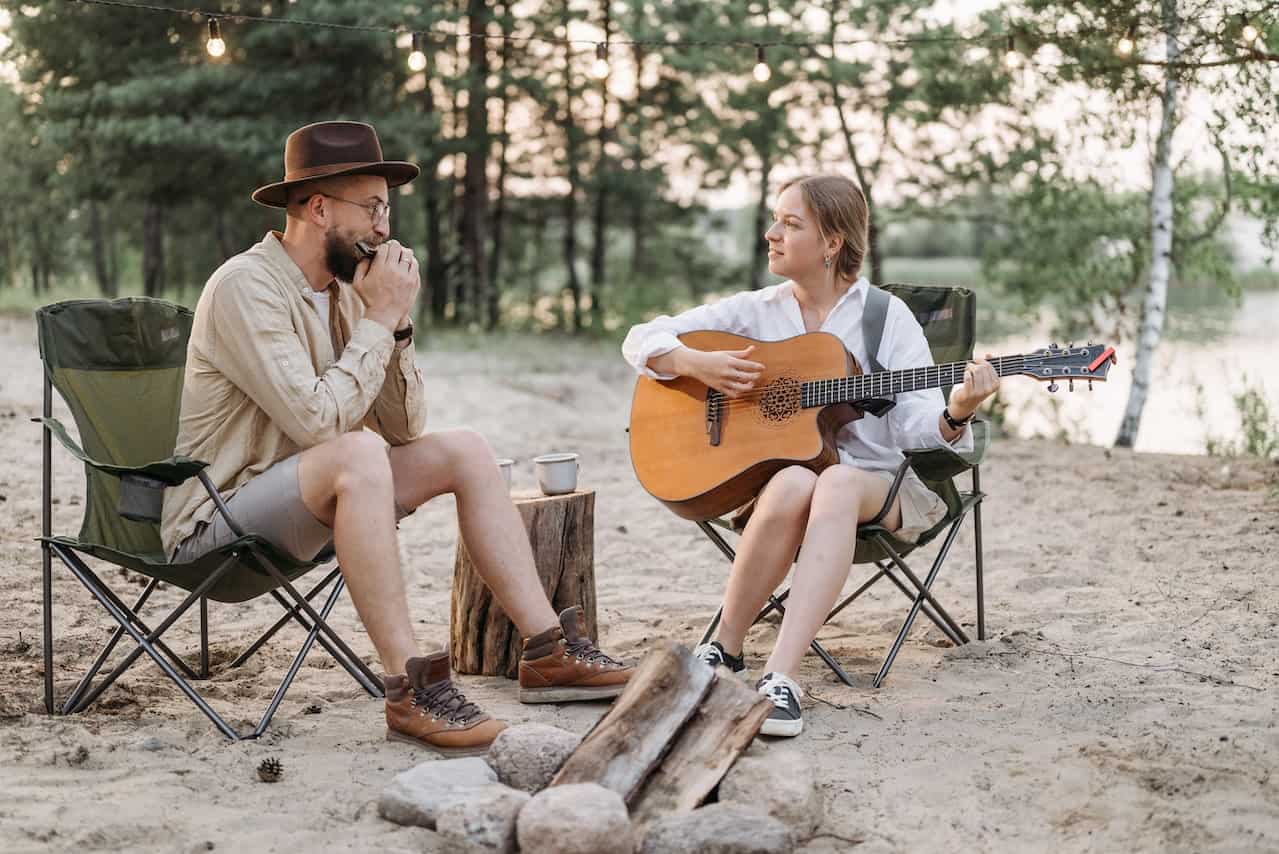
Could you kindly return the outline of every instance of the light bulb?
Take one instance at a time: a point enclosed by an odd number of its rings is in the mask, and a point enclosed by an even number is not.
[[[217,19],[210,19],[208,28],[209,32],[206,44],[206,50],[209,55],[214,58],[218,58],[224,55],[226,50],[226,45],[220,34],[220,28]]]
[[[1004,60],[1005,66],[1010,69],[1015,69],[1021,66],[1022,62],[1022,58],[1016,49],[1014,40],[1012,36],[1007,36],[1006,49]]]
[[[768,81],[771,76],[771,70],[766,61],[764,47],[761,45],[757,45],[757,62],[753,70],[753,75],[755,80],[761,83]]]
[[[427,59],[422,47],[422,40],[420,34],[414,33],[412,37],[412,49],[408,57],[407,63],[410,70],[414,72],[419,72],[425,69],[427,64]]]
[[[596,58],[592,66],[591,73],[594,77],[601,80],[607,78],[611,72],[611,68],[608,59],[608,47],[606,43],[599,43],[596,48]]]

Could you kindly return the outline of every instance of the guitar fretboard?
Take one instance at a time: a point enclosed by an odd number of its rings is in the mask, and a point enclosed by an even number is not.
[[[801,406],[807,408],[878,398],[886,398],[896,394],[962,383],[968,362],[953,362],[926,367],[873,373],[830,379],[807,381],[802,384]],[[1000,377],[1020,373],[1025,369],[1025,355],[1018,355],[990,358],[990,362]]]

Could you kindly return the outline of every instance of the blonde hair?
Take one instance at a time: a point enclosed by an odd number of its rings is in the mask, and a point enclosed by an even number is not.
[[[822,174],[802,176],[786,183],[782,188],[783,192],[791,187],[798,187],[808,207],[815,217],[819,233],[824,241],[836,236],[842,237],[842,246],[832,260],[835,274],[840,277],[853,280],[858,278],[868,246],[869,213],[864,194],[855,182],[840,175]]]

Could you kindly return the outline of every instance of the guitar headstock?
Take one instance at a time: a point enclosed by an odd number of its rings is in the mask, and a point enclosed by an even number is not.
[[[1038,380],[1051,383],[1049,390],[1056,391],[1055,381],[1063,379],[1070,380],[1073,389],[1073,380],[1088,381],[1105,381],[1111,365],[1118,361],[1113,347],[1097,344],[1076,347],[1072,345],[1062,348],[1054,344],[1024,355],[1021,373]]]

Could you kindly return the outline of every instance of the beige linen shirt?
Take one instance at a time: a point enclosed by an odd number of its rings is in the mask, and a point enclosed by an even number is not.
[[[176,452],[210,463],[206,473],[224,498],[277,462],[350,431],[369,427],[392,445],[404,444],[424,432],[426,416],[423,382],[411,346],[396,351],[391,333],[383,326],[363,317],[363,303],[349,285],[331,282],[329,317],[321,317],[306,277],[284,249],[278,232],[270,232],[257,245],[225,262],[207,281],[195,310],[184,377]],[[161,532],[167,555],[217,511],[200,482],[194,478],[165,492]]]

